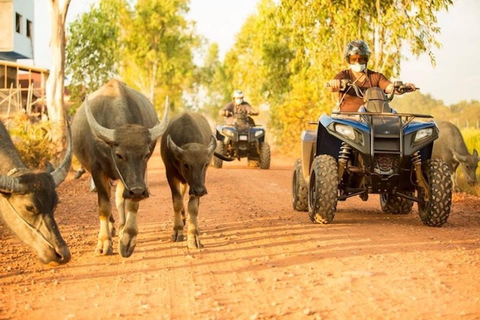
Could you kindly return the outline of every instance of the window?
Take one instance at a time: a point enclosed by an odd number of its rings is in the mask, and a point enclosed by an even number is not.
[[[33,36],[33,25],[32,21],[31,21],[27,19],[27,25],[26,36],[31,39]]]
[[[21,29],[22,31],[21,25],[22,27],[22,16],[20,14],[16,13],[16,32],[21,34]]]

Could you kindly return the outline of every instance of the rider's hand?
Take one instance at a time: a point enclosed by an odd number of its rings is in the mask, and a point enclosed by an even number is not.
[[[328,82],[328,84],[331,89],[340,89],[341,87],[341,81],[338,79],[333,79]]]

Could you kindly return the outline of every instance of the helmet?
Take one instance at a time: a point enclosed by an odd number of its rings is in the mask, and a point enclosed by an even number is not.
[[[371,52],[367,44],[362,40],[354,40],[350,42],[349,42],[346,47],[344,57],[348,64],[349,62],[350,64],[349,57],[352,55],[357,55],[366,56],[367,58],[367,63],[370,57],[371,53]]]
[[[240,90],[235,90],[233,94],[233,98],[236,99],[243,99],[244,96],[242,91]]]

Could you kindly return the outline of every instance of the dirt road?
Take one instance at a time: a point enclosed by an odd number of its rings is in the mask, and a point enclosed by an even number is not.
[[[59,189],[61,202],[55,215],[62,233],[72,252],[72,261],[65,266],[53,269],[44,267],[37,261],[33,252],[11,235],[4,226],[0,226],[0,319],[440,319],[480,319],[480,199],[456,193],[450,219],[442,229],[423,226],[416,211],[408,215],[388,215],[381,212],[378,197],[372,197],[366,203],[357,198],[340,203],[334,222],[329,225],[312,225],[307,214],[293,211],[290,201],[291,178],[294,159],[281,159],[274,154],[270,171],[248,168],[245,161],[226,164],[223,169],[210,168],[207,174],[208,195],[201,199],[199,222],[204,249],[189,250],[185,243],[170,242],[173,213],[170,195],[160,157],[157,151],[150,162],[149,175],[151,197],[140,204],[138,242],[133,256],[125,259],[118,255],[116,237],[113,256],[95,257],[94,252],[99,224],[96,211],[96,194],[88,192],[89,174],[75,181],[71,174]]]

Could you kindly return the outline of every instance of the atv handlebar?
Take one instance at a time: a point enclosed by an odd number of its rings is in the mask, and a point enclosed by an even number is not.
[[[235,115],[233,114],[235,113],[229,110],[225,110],[224,113],[225,116],[228,117]],[[259,112],[251,111],[245,113],[250,116],[255,116],[259,115]],[[236,113],[234,114],[239,114],[237,113]]]
[[[358,97],[362,98],[363,97],[363,93],[361,89],[352,81],[349,79],[339,79],[340,81],[340,91],[344,91],[351,87],[354,89]],[[397,92],[401,94],[412,92],[417,90],[421,90],[417,86],[416,88],[412,88],[411,86],[403,84],[403,82],[401,81],[396,81],[393,83],[394,87],[394,92]],[[327,87],[331,87],[329,82],[328,84],[328,81],[325,86]],[[393,97],[393,93],[392,95],[389,99],[390,101]]]
[[[420,88],[412,88],[412,87],[408,85],[404,85],[402,81],[395,81],[394,84],[395,91],[396,91],[402,94],[405,93],[414,92],[412,91],[420,90]]]

